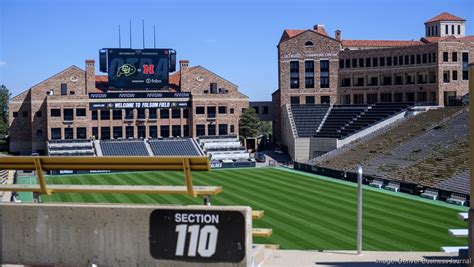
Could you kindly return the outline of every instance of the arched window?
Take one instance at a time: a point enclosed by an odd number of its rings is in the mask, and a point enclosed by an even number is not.
[[[305,46],[313,46],[313,43],[311,41],[307,41],[305,44]]]

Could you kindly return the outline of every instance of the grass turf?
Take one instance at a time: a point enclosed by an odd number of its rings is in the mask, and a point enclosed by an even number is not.
[[[253,222],[253,227],[273,228],[273,236],[269,238],[254,238],[254,243],[269,243],[280,244],[282,249],[341,250],[354,250],[356,242],[356,188],[352,185],[309,174],[287,171],[273,168],[219,170],[208,172],[193,172],[194,185],[221,185],[224,191],[212,200],[213,205],[247,205],[265,211],[265,216],[261,219]],[[364,223],[363,232],[364,250],[411,251],[439,251],[441,246],[459,246],[467,244],[467,239],[450,237],[447,229],[458,228],[467,228],[467,224],[456,218],[460,208],[437,205],[375,190],[364,190]],[[158,185],[181,185],[185,182],[181,172],[135,172],[131,173],[97,174],[56,176],[47,177],[48,183],[63,184]],[[56,193],[51,196],[42,196],[42,202],[84,202],[158,204],[202,204],[202,199],[179,195],[146,195]]]

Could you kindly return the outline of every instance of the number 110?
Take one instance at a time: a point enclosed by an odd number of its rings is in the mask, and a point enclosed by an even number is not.
[[[183,256],[184,254],[185,247],[187,235],[187,232],[190,233],[190,237],[188,249],[187,256],[192,257],[196,257],[196,252],[202,257],[211,257],[215,253],[216,249],[218,233],[218,229],[213,225],[205,225],[202,229],[200,225],[190,225],[188,228],[188,224],[180,224],[176,226],[175,232],[178,232],[178,237],[175,256]]]

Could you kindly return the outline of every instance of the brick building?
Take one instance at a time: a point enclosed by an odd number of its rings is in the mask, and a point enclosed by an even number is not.
[[[180,70],[169,75],[169,86],[166,90],[149,91],[125,90],[119,91],[108,91],[107,76],[95,74],[95,60],[86,60],[86,70],[72,66],[41,82],[11,99],[9,103],[9,122],[10,152],[16,154],[45,153],[47,141],[57,139],[117,139],[124,138],[193,137],[204,135],[217,135],[238,134],[241,110],[249,107],[248,97],[238,91],[238,86],[200,66],[190,67],[187,60],[180,60]],[[141,108],[130,108],[130,103],[139,103]]]
[[[474,62],[474,36],[465,36],[465,20],[448,13],[442,13],[425,22],[425,36],[418,41],[382,40],[344,40],[340,30],[336,31],[334,37],[329,36],[322,25],[316,25],[313,29],[303,30],[284,30],[278,45],[279,88],[271,95],[275,113],[274,120],[274,135],[277,141],[285,143],[284,136],[291,132],[282,121],[288,111],[288,104],[370,104],[382,102],[392,103],[399,102],[410,102],[422,105],[449,105],[468,93],[468,64]]]

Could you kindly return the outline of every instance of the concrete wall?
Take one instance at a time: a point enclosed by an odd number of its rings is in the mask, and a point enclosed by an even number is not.
[[[93,263],[101,266],[250,266],[251,259],[252,229],[251,209],[247,207],[164,206],[148,205],[85,204],[42,204],[0,203],[0,263],[56,265],[61,266],[89,266]],[[225,210],[239,211],[244,214],[246,225],[246,257],[240,264],[224,263],[209,264],[159,260],[150,257],[150,213],[157,209],[169,209],[192,210],[204,209],[212,211]]]

